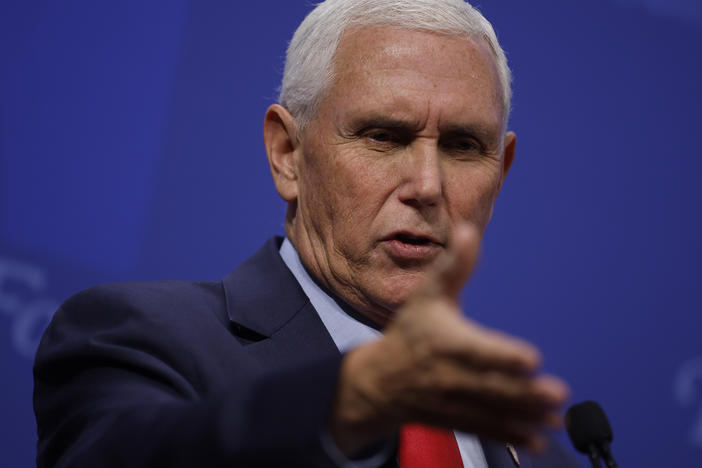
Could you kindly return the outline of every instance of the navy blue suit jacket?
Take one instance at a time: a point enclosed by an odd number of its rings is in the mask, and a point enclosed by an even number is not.
[[[39,466],[91,466],[245,467],[332,466],[320,443],[342,358],[314,309],[278,254],[281,238],[274,238],[221,282],[188,283],[184,282],[126,283],[94,287],[69,298],[59,309],[43,338],[36,357],[34,403],[39,435],[37,462]],[[569,455],[557,444],[538,459],[520,451],[522,467],[576,467]],[[514,466],[503,444],[482,441],[490,467],[509,468]]]

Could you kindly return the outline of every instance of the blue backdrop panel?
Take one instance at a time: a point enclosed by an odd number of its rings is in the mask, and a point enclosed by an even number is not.
[[[517,154],[486,235],[480,267],[465,292],[465,313],[481,322],[534,341],[545,353],[547,370],[568,379],[575,400],[596,399],[607,409],[615,429],[615,451],[622,466],[698,466],[702,451],[702,302],[701,191],[697,181],[702,169],[700,137],[702,98],[702,0],[497,0],[481,4],[481,9],[495,25],[515,75],[512,127],[518,134]],[[31,403],[31,360],[43,328],[61,300],[80,289],[105,281],[163,279],[216,279],[225,275],[271,235],[282,232],[284,208],[271,183],[261,139],[263,113],[276,97],[287,42],[310,7],[307,1],[256,2],[250,6],[224,0],[136,2],[5,0],[0,5],[0,365],[4,384],[0,389],[0,465],[12,467],[32,466],[36,439]]]

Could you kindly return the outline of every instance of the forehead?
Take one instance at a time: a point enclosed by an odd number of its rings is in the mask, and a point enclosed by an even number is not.
[[[482,120],[486,123],[500,124],[504,112],[495,58],[488,45],[483,41],[422,31],[408,30],[390,27],[357,27],[344,32],[334,59],[334,79],[327,95],[336,106],[351,110],[362,111],[364,107],[384,108],[391,113],[415,112],[426,108],[425,117],[449,120]]]

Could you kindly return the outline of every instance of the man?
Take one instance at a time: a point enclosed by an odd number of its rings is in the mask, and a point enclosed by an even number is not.
[[[553,443],[542,456],[532,457],[521,445],[538,452],[545,449],[544,429],[558,426],[567,388],[556,378],[539,374],[539,352],[528,343],[479,327],[463,317],[456,297],[470,273],[497,195],[514,157],[516,136],[506,131],[509,109],[509,69],[489,23],[462,0],[330,0],[318,6],[302,23],[289,46],[280,104],[269,107],[264,120],[264,141],[275,186],[288,205],[285,240],[274,239],[221,283],[167,283],[106,285],[77,294],[63,305],[43,338],[35,366],[35,405],[39,434],[39,466],[397,466],[437,466],[427,459],[434,451],[445,466],[577,466]]]

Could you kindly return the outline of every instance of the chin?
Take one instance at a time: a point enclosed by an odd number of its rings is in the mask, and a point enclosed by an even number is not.
[[[421,287],[425,280],[425,274],[422,272],[414,272],[412,273],[404,273],[400,275],[392,276],[385,278],[384,280],[371,285],[375,290],[373,295],[379,298],[377,302],[390,311],[394,312],[403,306],[416,290]]]

